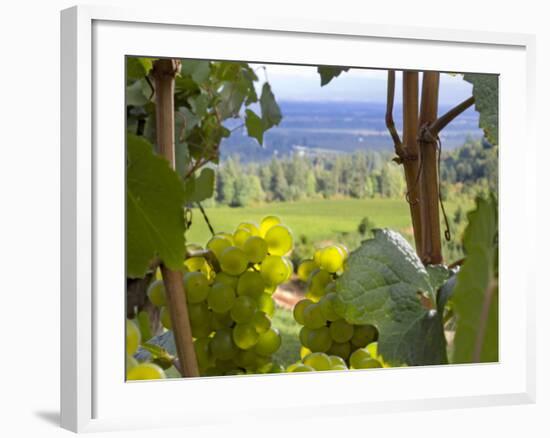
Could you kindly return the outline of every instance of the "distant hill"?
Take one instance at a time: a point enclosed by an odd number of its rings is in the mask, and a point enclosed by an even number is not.
[[[283,115],[283,119],[280,125],[269,130],[265,136],[264,147],[260,147],[256,141],[248,137],[244,128],[236,129],[231,136],[223,141],[222,160],[228,156],[239,155],[243,162],[268,160],[274,155],[288,155],[296,152],[309,155],[332,153],[349,153],[358,150],[392,150],[393,145],[385,127],[385,104],[370,102],[307,102],[286,101],[279,102]],[[477,139],[482,137],[482,132],[478,127],[478,113],[473,109],[469,109],[447,127],[442,138],[443,149],[453,149],[464,144],[465,140],[469,137]],[[397,127],[402,125],[402,108],[397,104],[393,111]],[[238,126],[242,121],[230,121],[228,128]],[[440,113],[447,111],[449,107],[440,107]]]

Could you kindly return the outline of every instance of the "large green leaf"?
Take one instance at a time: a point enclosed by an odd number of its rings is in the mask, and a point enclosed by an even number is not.
[[[213,196],[215,181],[215,173],[213,169],[209,168],[203,168],[199,176],[191,175],[185,180],[184,188],[185,190],[185,203],[200,202]]]
[[[374,238],[363,242],[361,247],[350,255],[346,271],[336,282],[336,291],[338,295],[337,310],[348,321],[355,324],[371,324],[377,327],[379,334],[379,351],[385,361],[393,365],[407,364],[412,365],[440,364],[447,363],[446,346],[440,315],[434,310],[436,293],[430,275],[408,242],[398,233],[388,230],[374,230]],[[431,304],[429,309],[421,303],[420,295],[425,295]]]
[[[320,76],[321,86],[327,85],[331,80],[339,76],[343,72],[347,72],[349,69],[349,67],[327,66],[317,66],[317,70]]]
[[[208,61],[197,60],[187,59],[182,59],[181,69],[182,73],[188,75],[198,84],[205,83],[203,82],[207,81],[210,73],[210,62]]]
[[[490,74],[472,74],[464,74],[464,80],[473,84],[473,95],[475,99],[475,107],[479,114],[479,127],[483,129],[486,138],[492,145],[497,145],[499,140],[498,135],[498,75]]]
[[[487,362],[498,362],[498,280],[495,273],[498,247],[497,241],[498,225],[496,198],[492,196],[487,199],[481,198],[476,199],[477,208],[468,215],[469,222],[464,234],[464,246],[467,257],[457,277],[457,282],[451,299],[457,318],[457,326],[454,341],[453,362],[458,363]]]
[[[278,104],[277,103],[271,89],[270,85],[267,82],[263,84],[260,100],[260,104],[262,115],[262,120],[264,124],[264,131],[274,126],[279,124],[282,118],[282,114]]]
[[[127,276],[132,278],[143,277],[147,271],[151,260],[158,256],[166,266],[173,270],[181,270],[185,254],[185,223],[183,218],[182,207],[184,200],[184,194],[182,184],[176,173],[169,167],[169,163],[164,159],[154,154],[151,145],[142,137],[128,134],[127,141],[127,169],[126,204],[127,208],[126,231],[127,240],[126,245]]]
[[[145,77],[149,72],[152,68],[153,59],[151,58],[136,57],[132,56],[126,56],[126,75],[127,79],[134,80],[141,79]]]
[[[250,109],[246,109],[245,114],[245,123],[247,130],[248,136],[255,138],[261,146],[263,143],[263,136],[265,131],[264,126],[262,119],[258,116]]]

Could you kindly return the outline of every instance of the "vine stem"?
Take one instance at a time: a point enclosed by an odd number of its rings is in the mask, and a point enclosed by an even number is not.
[[[183,377],[198,377],[199,373],[192,335],[182,273],[177,271],[173,271],[161,263],[161,271],[164,282],[178,359]],[[165,157],[173,168],[175,168],[175,136],[174,113],[174,94],[175,76],[179,67],[179,61],[171,59],[159,59],[153,63],[152,75],[154,80],[155,88],[157,143],[160,154]]]

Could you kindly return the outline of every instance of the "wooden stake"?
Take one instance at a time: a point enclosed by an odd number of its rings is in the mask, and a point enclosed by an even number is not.
[[[182,272],[172,271],[162,264],[161,271],[165,286],[173,333],[180,367],[183,371],[183,377],[199,377],[199,372],[193,342],[185,291],[183,284]],[[175,76],[179,67],[179,62],[171,59],[161,59],[154,62],[152,73],[155,87],[156,113],[157,146],[160,154],[168,160],[171,166],[175,169],[175,146],[174,141],[175,137],[174,118],[174,96]]]
[[[438,72],[423,72],[422,96],[419,121],[421,141],[419,145],[421,161],[420,170],[420,208],[422,228],[422,246],[421,259],[426,264],[440,264],[442,259],[440,225],[439,218],[439,191],[437,157],[438,144],[434,136],[427,138],[423,135],[423,130],[427,130],[432,123],[437,119],[438,105],[439,82],[440,76]]]
[[[403,146],[404,152],[403,163],[407,187],[407,200],[409,204],[413,227],[416,251],[420,258],[422,254],[422,237],[423,231],[422,226],[420,205],[419,182],[419,148],[417,139],[418,133],[418,72],[412,71],[403,71]]]

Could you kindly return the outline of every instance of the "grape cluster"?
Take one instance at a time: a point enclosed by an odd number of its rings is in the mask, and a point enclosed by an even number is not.
[[[373,356],[366,348],[372,344],[376,345],[378,334],[376,328],[371,325],[358,325],[348,322],[338,313],[336,303],[338,299],[335,289],[335,279],[344,272],[349,250],[344,246],[339,244],[329,246],[316,250],[313,258],[303,261],[298,268],[298,277],[307,284],[306,294],[305,298],[298,302],[293,309],[293,316],[297,323],[303,326],[300,331],[299,338],[302,345],[301,353],[302,361],[290,366],[287,371],[310,371],[307,367],[317,370],[332,369],[335,365],[339,370],[342,364],[354,368],[370,368],[383,365],[378,355]],[[334,357],[341,358],[341,362]],[[332,365],[327,366],[329,360]],[[367,363],[367,359],[372,361]]]
[[[126,374],[127,380],[147,380],[162,379],[166,378],[164,370],[156,364],[147,362],[138,363],[134,356],[141,342],[141,333],[137,325],[132,320],[126,320]]]
[[[200,375],[224,375],[281,371],[280,367],[273,364],[272,356],[281,346],[281,338],[277,329],[271,326],[271,318],[275,310],[275,304],[272,295],[278,285],[288,280],[293,272],[293,267],[289,258],[284,256],[293,249],[293,238],[288,228],[275,216],[264,217],[259,226],[252,223],[241,223],[232,234],[219,232],[209,240],[206,246],[207,254],[186,258],[183,280],[187,298],[190,321]],[[170,315],[166,306],[166,299],[163,281],[158,279],[149,286],[148,295],[151,302],[160,308],[161,322],[165,328],[171,329]]]

